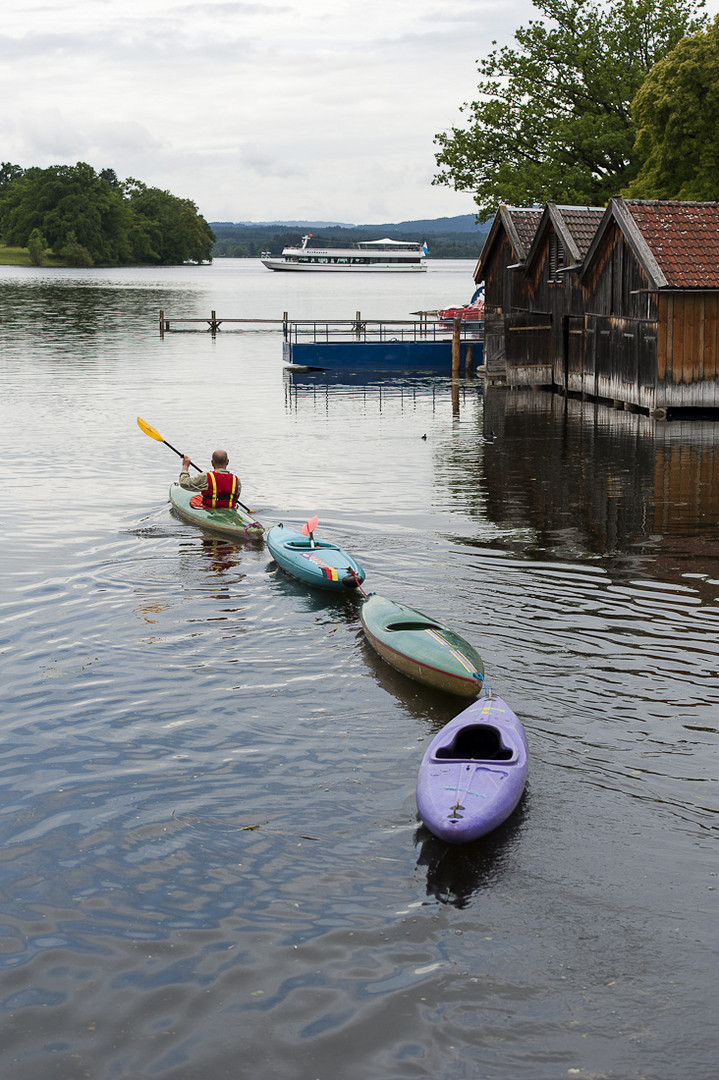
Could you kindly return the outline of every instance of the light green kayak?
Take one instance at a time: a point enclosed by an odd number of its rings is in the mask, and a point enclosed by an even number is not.
[[[360,609],[360,617],[367,640],[384,660],[407,676],[440,690],[469,698],[476,697],[482,689],[484,670],[481,657],[467,641],[447,627],[416,610],[376,594],[371,594]]]
[[[239,507],[235,509],[225,508],[209,509],[191,506],[191,500],[196,493],[183,488],[175,482],[169,489],[170,501],[177,514],[186,521],[217,534],[236,540],[262,540],[265,531],[262,525]]]

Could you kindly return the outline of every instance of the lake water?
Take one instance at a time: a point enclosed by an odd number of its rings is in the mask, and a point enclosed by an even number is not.
[[[246,1077],[285,1080],[712,1080],[717,1074],[717,854],[719,687],[719,422],[665,423],[540,392],[503,390],[477,379],[399,379],[347,385],[287,376],[278,330],[158,333],[158,314],[244,318],[407,318],[412,311],[465,302],[472,293],[472,262],[431,263],[425,276],[274,276],[255,261],[226,260],[199,269],[75,271],[0,268],[0,443],[2,450],[2,752],[0,756],[0,1074],[9,1080],[234,1080]],[[335,598],[306,589],[277,570],[264,545],[232,546],[173,518],[166,496],[180,459],[138,430],[138,415],[201,465],[223,444],[243,481],[242,498],[267,527],[319,516],[318,534],[346,546],[367,570],[365,586],[444,620],[480,649],[489,683],[521,717],[531,746],[527,794],[509,823],[484,841],[454,850],[433,839],[417,821],[414,783],[430,737],[463,706],[405,679],[384,665],[362,638],[358,596]]]

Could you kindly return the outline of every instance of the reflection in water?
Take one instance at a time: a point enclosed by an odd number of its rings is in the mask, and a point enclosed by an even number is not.
[[[436,458],[437,475],[450,488],[459,508],[495,523],[507,537],[492,536],[492,545],[516,550],[518,536],[524,556],[584,559],[592,556],[604,559],[630,556],[634,567],[662,580],[681,581],[690,573],[705,601],[717,597],[713,581],[703,588],[702,581],[719,577],[719,423],[708,421],[662,422],[649,417],[539,391],[511,390],[489,385],[484,392],[484,414],[473,446],[462,440],[442,446]],[[490,441],[480,437],[488,429],[496,434]]]
[[[451,845],[437,838],[422,824],[415,833],[415,845],[420,847],[416,866],[426,869],[426,894],[435,898],[442,903],[461,909],[467,907],[473,897],[483,889],[490,890],[501,883],[503,874],[511,864],[527,811],[528,796],[526,792],[512,816],[492,833],[469,844]]]
[[[221,575],[240,564],[240,551],[235,544],[228,540],[202,535],[202,547],[203,553],[208,559],[209,568],[213,573]],[[234,580],[240,580],[243,575],[239,575]]]

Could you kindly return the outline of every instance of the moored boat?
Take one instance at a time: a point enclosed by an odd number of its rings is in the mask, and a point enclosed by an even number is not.
[[[333,591],[346,592],[358,588],[365,579],[365,572],[358,562],[338,545],[327,541],[314,539],[313,530],[298,532],[281,523],[271,528],[267,534],[268,547],[276,563],[287,573],[308,585]]]
[[[426,270],[427,245],[409,241],[400,241],[387,238],[371,241],[361,241],[347,248],[333,248],[318,246],[308,246],[313,234],[302,236],[301,247],[288,246],[283,249],[281,257],[266,257],[264,252],[260,260],[268,269],[276,271],[325,272],[420,272]]]
[[[169,498],[174,509],[181,518],[186,521],[217,534],[236,540],[252,539],[261,540],[264,535],[264,528],[261,523],[248,514],[240,507],[207,509],[202,507],[200,496],[174,482],[169,489]]]
[[[411,678],[440,690],[469,698],[477,696],[483,685],[484,668],[480,655],[467,641],[446,626],[416,610],[377,594],[370,594],[360,610],[361,622],[368,641],[381,657],[398,670]]]
[[[481,324],[484,320],[484,284],[477,288],[468,304],[438,310],[437,314],[438,318],[443,324],[449,325],[458,319],[463,325]]]
[[[522,724],[504,700],[492,694],[473,703],[444,727],[432,740],[423,758],[418,775],[416,799],[420,818],[434,835],[450,843],[465,843],[486,835],[505,821],[518,805],[525,787],[528,769],[528,752],[526,736]]]

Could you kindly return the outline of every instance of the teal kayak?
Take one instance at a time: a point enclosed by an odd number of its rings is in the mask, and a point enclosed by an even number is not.
[[[227,508],[207,509],[190,505],[196,494],[175,483],[169,488],[169,498],[174,509],[183,520],[230,539],[239,540],[251,539],[260,541],[264,535],[264,527],[251,516],[238,507],[234,509]]]
[[[289,574],[308,585],[330,590],[344,592],[358,588],[366,576],[363,568],[346,552],[336,544],[322,540],[314,540],[313,536],[287,528],[282,523],[271,528],[267,535],[267,545],[276,563]]]
[[[360,617],[367,640],[382,658],[399,671],[411,678],[440,690],[469,698],[476,697],[482,689],[484,672],[483,661],[475,649],[463,638],[442,624],[414,609],[376,594],[371,594],[360,609]]]

